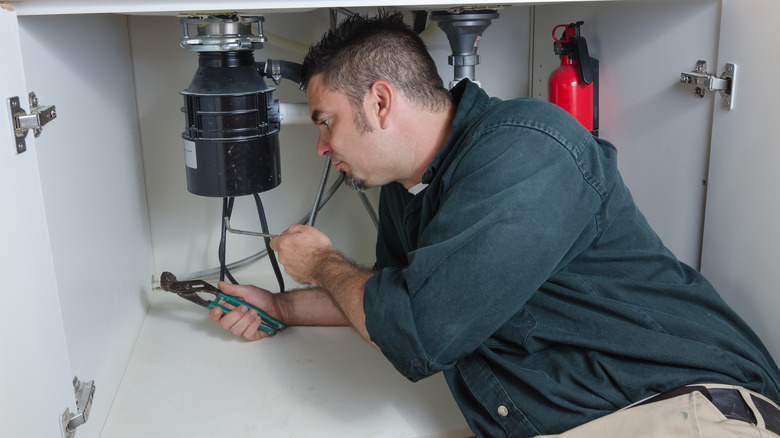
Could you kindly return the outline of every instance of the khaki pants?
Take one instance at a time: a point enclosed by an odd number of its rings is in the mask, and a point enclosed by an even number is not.
[[[758,424],[754,425],[743,421],[727,419],[705,396],[698,392],[693,392],[669,399],[622,409],[614,413],[592,421],[558,435],[544,435],[545,438],[555,437],[566,438],[616,437],[637,438],[701,437],[705,438],[716,437],[757,437],[778,438],[778,435],[764,428],[764,421],[760,414],[753,408]],[[724,385],[705,385],[710,388],[732,388],[739,389],[749,406],[754,406],[749,396],[750,392],[743,388]],[[752,393],[753,395],[767,400],[765,397]]]

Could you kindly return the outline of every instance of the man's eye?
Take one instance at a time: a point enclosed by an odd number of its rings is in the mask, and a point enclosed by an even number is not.
[[[329,119],[325,119],[321,121],[320,124],[325,125],[323,126],[329,127]]]

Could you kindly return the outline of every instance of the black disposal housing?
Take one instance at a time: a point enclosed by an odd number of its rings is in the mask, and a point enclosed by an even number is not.
[[[212,197],[234,197],[263,192],[277,187],[281,182],[281,168],[279,134],[280,125],[278,102],[273,96],[274,88],[268,85],[257,69],[252,49],[216,52],[200,51],[198,60],[199,66],[189,87],[181,92],[184,99],[185,129],[183,133],[188,191],[195,194]]]

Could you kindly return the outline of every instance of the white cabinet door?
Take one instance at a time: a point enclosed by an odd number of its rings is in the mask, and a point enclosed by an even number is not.
[[[152,255],[134,86],[126,16],[90,14],[18,18],[19,38],[26,84],[44,103],[57,105],[58,118],[45,127],[35,149],[45,214],[68,355],[72,372],[83,380],[94,380],[97,387],[88,423],[79,429],[80,438],[97,437],[106,418],[148,307],[153,271]],[[178,133],[155,146],[181,145]],[[178,98],[178,89],[171,89],[168,94]]]
[[[0,93],[3,103],[0,124],[0,244],[3,253],[0,268],[4,294],[3,315],[0,319],[0,420],[3,437],[61,437],[59,418],[66,407],[75,411],[74,396],[56,282],[43,201],[33,134],[28,135],[26,152],[17,154],[7,101],[8,97],[19,96],[23,108],[28,109],[28,100],[22,66],[17,20],[14,12],[0,8]]]
[[[780,318],[776,317],[780,309],[780,226],[780,142],[777,135],[777,127],[780,116],[780,82],[776,78],[780,65],[780,54],[771,47],[772,31],[780,14],[780,3],[775,0],[723,0],[722,20],[717,68],[719,75],[727,62],[737,64],[738,70],[735,107],[731,112],[721,108],[720,97],[714,111],[712,144],[703,242],[702,271],[730,304],[758,333],[776,360],[780,359]]]

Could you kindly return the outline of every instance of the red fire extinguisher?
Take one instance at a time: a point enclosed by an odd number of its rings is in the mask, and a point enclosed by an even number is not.
[[[550,102],[562,107],[571,114],[585,127],[595,135],[598,135],[599,124],[598,103],[598,60],[589,56],[586,39],[580,35],[580,27],[584,22],[580,21],[575,23],[558,25],[553,30],[554,47],[555,53],[561,58],[561,65],[550,76],[548,84]],[[558,38],[555,33],[561,28],[565,28]]]

